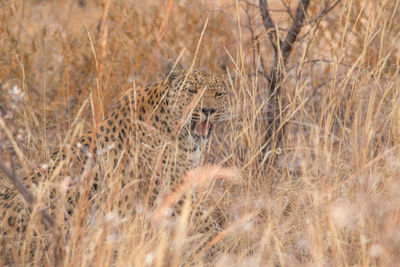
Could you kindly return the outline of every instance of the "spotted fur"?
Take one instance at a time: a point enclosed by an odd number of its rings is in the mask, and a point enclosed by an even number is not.
[[[78,177],[86,179],[85,172],[94,172],[93,181],[78,181],[82,183],[92,183],[90,195],[94,196],[112,183],[112,177],[123,177],[119,188],[126,194],[119,203],[127,210],[133,209],[134,203],[147,194],[151,194],[149,205],[153,205],[159,194],[161,186],[165,186],[172,191],[187,171],[199,165],[201,144],[209,138],[209,131],[204,135],[198,135],[195,129],[201,123],[207,121],[207,129],[211,130],[211,125],[219,120],[224,113],[227,105],[227,87],[224,76],[200,70],[187,71],[180,66],[170,63],[166,69],[167,77],[162,81],[142,89],[128,91],[115,108],[102,123],[80,138],[76,144],[70,147],[65,146],[53,157],[57,159],[47,171],[37,171],[32,175],[24,178],[26,185],[33,190],[40,186],[43,177],[54,177],[55,171],[59,183],[68,176],[72,181]],[[13,187],[3,184],[0,188],[0,208],[1,220],[0,229],[3,235],[2,245],[6,241],[5,237],[25,232],[30,212],[21,196]],[[66,200],[70,204],[66,210],[70,216],[73,212],[74,203],[84,192],[75,193]],[[210,231],[211,224],[206,222],[202,231]],[[59,194],[58,189],[50,190],[53,196]],[[111,163],[112,168],[101,169],[111,164],[99,164],[104,162]],[[201,212],[197,211],[196,216],[206,216]],[[48,196],[49,206],[54,197]],[[180,210],[179,204],[176,210]]]

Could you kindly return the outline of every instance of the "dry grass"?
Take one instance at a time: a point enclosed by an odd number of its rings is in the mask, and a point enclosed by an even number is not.
[[[282,117],[288,124],[282,147],[270,143],[266,154],[262,154],[268,99],[265,79],[257,74],[261,64],[255,50],[248,24],[261,41],[264,61],[270,67],[272,58],[267,36],[261,23],[258,8],[241,2],[223,0],[215,1],[25,1],[7,0],[0,2],[0,113],[22,153],[15,155],[15,148],[1,129],[0,134],[1,157],[4,162],[13,161],[18,174],[23,175],[26,169],[40,168],[58,146],[72,142],[78,133],[102,120],[125,90],[160,79],[164,63],[169,58],[176,58],[183,50],[182,63],[190,67],[206,18],[208,23],[194,66],[221,72],[223,64],[238,73],[235,89],[231,93],[230,118],[217,128],[209,147],[205,148],[205,161],[241,171],[241,184],[217,181],[198,188],[200,201],[219,217],[224,229],[210,244],[216,244],[218,253],[213,266],[396,266],[400,261],[400,99],[399,1],[345,0],[323,20],[305,27],[290,58],[282,92]],[[132,203],[139,216],[119,217],[117,211],[120,173],[104,168],[111,194],[96,201],[106,216],[94,220],[87,203],[81,202],[67,226],[61,211],[55,214],[57,222],[67,228],[64,264],[70,266],[90,265],[147,266],[177,265],[182,259],[197,258],[197,265],[203,261],[193,244],[204,237],[190,236],[188,222],[190,203],[186,203],[176,228],[152,222],[151,208]],[[14,255],[15,265],[39,264],[42,253],[48,258],[46,247],[47,232],[42,230],[38,220],[31,220],[21,256]],[[66,178],[61,181],[50,179],[36,192],[42,207],[48,202],[47,194],[50,186],[61,187],[60,203],[71,182]],[[309,12],[309,20],[317,15],[323,1],[312,1]],[[282,28],[287,25],[288,17],[273,13]],[[30,259],[30,245],[35,242],[39,243],[34,257]],[[88,184],[81,181],[74,185],[87,192]],[[270,1],[273,9],[278,7],[278,1]],[[34,237],[33,232],[39,229],[40,234]],[[230,169],[222,169],[229,176]]]

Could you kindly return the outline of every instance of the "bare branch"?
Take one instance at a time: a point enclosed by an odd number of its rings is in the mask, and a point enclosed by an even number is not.
[[[326,15],[332,10],[340,3],[343,1],[341,0],[337,0],[331,5],[329,5],[329,1],[325,6],[325,7],[316,17],[309,21],[310,24],[320,20],[320,19]]]
[[[284,78],[284,73],[289,58],[302,27],[306,25],[305,21],[307,17],[307,10],[311,0],[298,0],[296,11],[294,17],[290,10],[290,2],[288,5],[285,1],[281,0],[281,2],[292,20],[292,24],[287,32],[285,40],[282,42],[279,38],[278,32],[279,28],[275,24],[270,14],[271,11],[268,6],[268,0],[259,0],[259,7],[264,26],[274,51],[274,63],[269,75],[265,69],[261,54],[261,65],[263,69],[262,73],[269,83],[269,89],[271,96],[271,105],[272,103],[271,113],[268,119],[268,129],[265,138],[265,143],[270,143],[272,138],[279,144],[285,131],[285,122],[281,122],[282,114],[282,102],[280,96],[281,85]],[[340,0],[325,0],[325,6],[317,17],[312,20],[308,20],[307,24],[309,24],[319,20],[328,13],[342,1]],[[260,53],[260,49],[257,41],[257,52]]]
[[[245,9],[245,12],[247,17],[248,23],[248,27],[250,34],[252,46],[251,52],[252,50],[252,54],[253,68],[255,72],[257,68],[256,67],[256,47],[255,43],[256,39],[253,26],[252,17],[250,14],[249,7],[249,5],[247,5]]]
[[[294,16],[290,10],[290,7],[285,1],[281,0],[282,5],[286,8],[286,14],[287,12],[293,21],[295,19]]]
[[[270,15],[268,6],[268,2],[265,0],[260,0],[259,2],[261,15],[262,17],[264,26],[267,32],[269,37],[275,53],[277,52],[277,45],[274,41],[278,40],[277,36],[275,23],[273,21]]]
[[[263,23],[267,31],[272,30],[270,29],[275,30],[275,25],[270,15],[268,6],[268,2],[265,0],[260,0],[259,2],[260,7],[261,15],[263,19]]]
[[[285,125],[281,125],[281,119],[282,115],[280,111],[281,106],[280,93],[281,86],[283,79],[283,69],[285,68],[290,54],[306,17],[306,12],[310,3],[310,0],[299,0],[295,15],[290,12],[290,7],[283,0],[282,2],[286,9],[286,11],[292,19],[292,23],[290,28],[288,31],[284,42],[281,41],[277,33],[277,28],[270,14],[267,0],[259,0],[259,7],[264,26],[269,36],[270,42],[274,51],[274,63],[269,75],[267,73],[264,68],[264,76],[269,82],[269,90],[271,94],[272,108],[271,113],[268,119],[268,129],[265,138],[265,143],[270,142],[271,137],[279,144],[285,131]],[[277,131],[276,136],[274,133]]]
[[[306,12],[310,3],[310,0],[303,0],[299,1],[297,9],[296,8],[295,18],[292,23],[290,30],[289,30],[285,40],[282,47],[282,56],[284,65],[286,65],[289,56],[292,49],[293,45],[296,40],[299,33],[303,25],[303,22],[306,16]]]

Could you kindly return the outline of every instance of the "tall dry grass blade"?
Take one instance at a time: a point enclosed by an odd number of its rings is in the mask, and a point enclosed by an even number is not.
[[[189,171],[187,173],[183,178],[181,184],[177,187],[175,191],[165,197],[160,206],[156,208],[152,217],[152,220],[155,224],[167,216],[168,216],[170,210],[181,198],[185,193],[192,190],[196,187],[200,187],[212,180],[217,179],[223,179],[233,183],[238,183],[241,177],[238,171],[232,168],[221,167],[213,165],[205,165]]]

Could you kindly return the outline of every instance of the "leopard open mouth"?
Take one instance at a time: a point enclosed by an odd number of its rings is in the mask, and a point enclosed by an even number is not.
[[[208,119],[205,120],[200,122],[196,121],[192,121],[191,126],[192,133],[196,136],[199,136],[197,137],[208,139],[211,133],[213,125]]]

